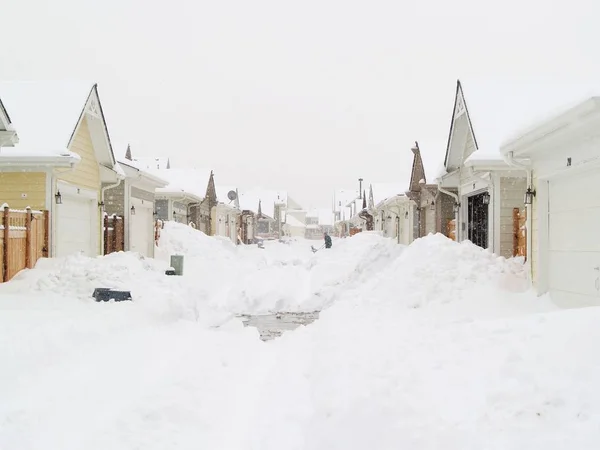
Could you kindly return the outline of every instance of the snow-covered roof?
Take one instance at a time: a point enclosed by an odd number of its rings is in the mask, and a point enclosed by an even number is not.
[[[138,167],[144,170],[155,170],[168,169],[170,165],[169,158],[167,157],[132,157],[133,161],[137,164]]]
[[[187,193],[202,199],[205,197],[211,170],[207,169],[190,169],[173,168],[169,169],[148,169],[149,173],[169,182],[168,187],[155,189],[157,193],[170,194]]]
[[[375,183],[371,184],[372,187],[374,204],[376,205],[382,201],[386,199],[397,195],[404,194],[408,185],[408,181],[404,183]]]
[[[217,185],[215,186],[217,197],[217,201],[227,204],[232,204],[232,205],[236,202],[234,201],[236,200],[232,201],[228,198],[228,194],[231,190],[232,191],[236,192],[237,187],[233,186],[225,186]]]
[[[118,163],[114,169],[123,176],[131,176],[135,174],[134,176],[142,176],[146,177],[154,183],[167,185],[169,181],[165,179],[152,174],[136,161],[127,159],[125,156],[128,144],[118,143],[112,143],[113,151]]]
[[[359,193],[357,189],[339,189],[334,192],[334,211],[337,212],[343,211],[349,203],[350,203],[355,199],[359,197]]]
[[[306,225],[292,215],[287,213],[286,218],[286,224],[291,227],[298,228],[306,228]]]
[[[283,191],[269,190],[257,187],[258,188],[245,189],[239,191],[240,207],[242,209],[258,212],[258,205],[261,200],[261,209],[263,214],[269,217],[274,218],[275,203],[287,202],[287,192]]]
[[[24,156],[69,155],[68,146],[94,86],[93,82],[67,81],[1,81],[0,86],[0,98],[10,117],[12,124],[18,135],[20,141],[15,148]]]
[[[490,154],[499,152],[501,144],[512,137],[521,135],[534,124],[552,117],[574,104],[600,93],[600,80],[596,79],[568,81],[550,77],[530,79],[497,79],[461,78],[461,83],[469,115],[471,120],[479,151]]]

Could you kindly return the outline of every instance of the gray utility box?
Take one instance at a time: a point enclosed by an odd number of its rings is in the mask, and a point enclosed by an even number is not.
[[[171,268],[175,270],[175,275],[180,276],[184,275],[183,274],[184,259],[183,255],[171,255],[170,260],[170,264]]]

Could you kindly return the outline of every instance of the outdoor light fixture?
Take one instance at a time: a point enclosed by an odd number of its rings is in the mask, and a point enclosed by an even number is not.
[[[433,199],[430,205],[430,210],[433,211],[435,210],[435,201],[434,203]]]
[[[130,209],[130,211],[131,215],[135,215],[136,213],[135,206],[132,205]]]
[[[55,195],[55,200],[56,204],[62,204],[62,196],[60,192],[61,191],[57,191]]]
[[[177,212],[173,211],[173,218],[176,218],[176,213]]]
[[[98,203],[98,207],[99,207],[103,209],[104,209],[105,204],[104,201],[102,201]]]
[[[525,193],[524,198],[524,204],[527,205],[531,205],[533,201],[533,199],[536,195],[536,191],[531,189],[531,187],[528,187]]]
[[[155,218],[158,214],[156,211],[153,211],[153,215]]]
[[[387,218],[389,220],[393,219],[392,218],[391,215],[388,215]]]
[[[490,201],[490,195],[487,191],[483,193],[482,198],[482,203],[485,205],[489,205]]]
[[[406,211],[404,217],[405,215],[405,219],[408,219],[408,211]]]
[[[460,208],[460,203],[455,202],[453,206],[453,211],[454,213],[458,213]]]

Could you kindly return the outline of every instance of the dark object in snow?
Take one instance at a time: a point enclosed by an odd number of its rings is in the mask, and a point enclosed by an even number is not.
[[[324,244],[319,248],[318,249],[313,246],[311,246],[311,249],[313,253],[315,253],[324,248],[325,246],[325,244]]]
[[[93,296],[97,302],[103,301],[106,302],[112,300],[117,302],[122,301],[132,301],[132,299],[130,291],[123,291],[113,290],[109,288],[95,288],[94,291]]]
[[[174,269],[170,268],[165,271],[165,274],[169,276],[173,276],[177,274],[176,273]]]
[[[324,233],[325,247],[327,249],[331,248],[332,246],[332,240],[330,236],[326,233]]]

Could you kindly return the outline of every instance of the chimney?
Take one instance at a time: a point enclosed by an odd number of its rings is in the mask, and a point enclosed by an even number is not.
[[[360,178],[358,179],[359,183],[359,199],[362,199],[362,186],[363,178]]]

